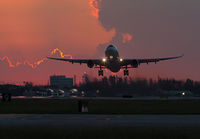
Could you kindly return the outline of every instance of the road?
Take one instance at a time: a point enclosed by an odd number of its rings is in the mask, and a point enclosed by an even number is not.
[[[98,128],[111,127],[109,128],[115,127],[124,128],[122,127],[144,128],[142,127],[149,128],[200,128],[200,115],[99,115],[77,114],[1,114],[0,117],[0,126],[1,128],[8,127],[28,127],[26,128],[34,127],[38,128],[36,127],[61,128]]]

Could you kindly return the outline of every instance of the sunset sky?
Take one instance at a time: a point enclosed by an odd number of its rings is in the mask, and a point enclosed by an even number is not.
[[[175,56],[185,54],[184,58],[176,60],[161,62],[157,64],[142,65],[137,69],[130,70],[130,75],[134,77],[138,77],[157,78],[158,76],[166,78],[186,79],[189,78],[200,81],[200,57],[199,53],[200,49],[200,0],[104,0],[13,0],[0,0],[0,83],[12,82],[19,83],[25,81],[31,81],[36,84],[47,83],[49,75],[57,74],[72,77],[76,74],[79,81],[83,73],[86,72],[93,77],[97,77],[97,69],[90,69],[85,65],[67,63],[56,61],[46,60],[47,56],[74,58],[102,58],[104,55],[104,51],[108,44],[113,44],[118,47],[121,58],[149,58]],[[106,72],[107,76],[111,72]],[[123,75],[119,72],[119,76]]]

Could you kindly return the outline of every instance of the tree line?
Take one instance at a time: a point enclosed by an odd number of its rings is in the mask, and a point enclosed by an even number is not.
[[[124,95],[141,96],[158,96],[162,95],[163,91],[188,91],[192,92],[195,96],[200,96],[200,82],[191,80],[192,79],[180,80],[164,78],[159,78],[155,80],[151,79],[138,78],[136,79],[125,77],[124,78],[115,76],[110,76],[108,77],[104,77],[100,80],[96,79],[96,78],[92,80],[87,79],[84,83],[80,84],[80,88],[83,90],[90,91],[100,90],[102,96],[114,96],[120,94]]]

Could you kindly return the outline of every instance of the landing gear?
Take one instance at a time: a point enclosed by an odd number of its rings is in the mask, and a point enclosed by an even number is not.
[[[99,76],[103,76],[103,70],[99,70],[98,73]]]
[[[101,66],[100,65],[100,70],[98,70],[98,74],[99,76],[103,76],[103,71]]]
[[[124,76],[129,76],[129,72],[126,68],[126,70],[124,70]]]

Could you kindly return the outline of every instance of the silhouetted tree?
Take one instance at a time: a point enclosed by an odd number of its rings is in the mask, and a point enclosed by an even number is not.
[[[153,79],[146,80],[148,79],[142,79],[140,78],[136,79],[124,77],[125,78],[115,76],[112,76],[108,77],[103,77],[102,80],[96,80],[88,82],[79,86],[82,88],[84,88],[87,90],[93,90],[100,89],[101,91],[101,95],[106,96],[114,96],[121,93],[122,94],[130,94],[134,96],[158,96],[162,95],[163,91],[178,90],[188,90],[194,92],[195,94],[200,96],[200,82],[195,82],[189,79],[185,81],[172,79],[163,79],[158,77],[158,79],[154,81],[153,82]]]

